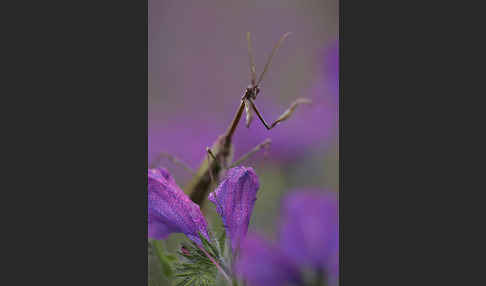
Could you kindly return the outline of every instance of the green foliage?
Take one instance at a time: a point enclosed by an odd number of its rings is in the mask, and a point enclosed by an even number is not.
[[[217,267],[197,245],[191,242],[190,244],[186,243],[182,243],[182,248],[178,252],[181,258],[179,262],[175,264],[175,272],[176,286],[187,286],[192,285],[196,286],[215,285],[219,274]],[[212,243],[207,240],[204,236],[199,235],[204,249],[225,272],[228,273],[227,267],[225,265],[223,256],[225,241],[220,238]]]
[[[175,264],[175,268],[176,272],[175,277],[177,281],[177,286],[194,285],[213,285],[217,273],[217,269],[207,256],[194,244],[191,245],[184,243],[181,250],[177,253],[181,256],[181,260]]]
[[[158,252],[154,243],[156,240],[149,240],[148,243],[148,286],[169,286],[173,285],[170,282],[171,278],[166,275],[167,271],[163,265],[159,255],[162,253]],[[164,241],[159,241],[160,245],[164,244],[163,252],[165,257],[169,262],[169,266],[172,266],[174,256],[167,253]]]
[[[175,258],[174,256],[169,254],[169,255],[165,254],[163,249],[162,242],[157,240],[153,240],[152,243],[153,246],[156,254],[159,259],[163,274],[168,278],[171,278],[173,274],[173,270],[171,264],[171,262],[173,262]]]

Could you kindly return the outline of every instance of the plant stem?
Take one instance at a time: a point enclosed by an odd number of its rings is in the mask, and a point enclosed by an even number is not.
[[[205,252],[204,253],[216,267],[218,270],[229,283],[231,284],[232,281],[231,280],[227,274],[215,260],[204,248],[198,245],[198,247],[201,251]]]

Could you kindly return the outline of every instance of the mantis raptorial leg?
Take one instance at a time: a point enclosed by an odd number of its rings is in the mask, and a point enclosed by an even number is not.
[[[221,169],[226,170],[225,171],[229,169],[237,166],[241,164],[248,159],[257,152],[264,148],[268,148],[269,147],[271,143],[271,139],[267,138],[261,143],[256,146],[248,152],[244,154],[237,160],[228,167],[227,166],[223,166],[218,162],[216,157],[212,151],[208,146],[207,149],[206,147],[208,164],[211,164],[210,157],[217,163],[220,164],[221,168]],[[215,176],[210,170],[210,176],[212,183],[215,181]]]
[[[210,157],[212,157],[215,162],[219,163],[213,153],[209,147],[206,147],[207,155],[208,167],[211,163]],[[211,168],[209,168],[209,172],[210,180],[211,180],[210,184],[213,185],[215,181],[215,176]]]
[[[195,203],[202,205],[213,183],[219,180],[221,173],[231,167],[237,166],[243,162],[256,152],[270,144],[270,141],[264,141],[231,165],[233,150],[232,138],[244,111],[246,114],[246,124],[249,128],[253,118],[253,112],[255,112],[260,120],[268,130],[274,127],[279,123],[289,118],[299,104],[310,103],[310,100],[301,98],[294,101],[291,105],[276,121],[269,125],[263,118],[262,115],[253,102],[257,97],[260,91],[259,86],[268,70],[274,55],[284,40],[288,37],[290,33],[285,33],[276,44],[270,54],[262,72],[258,78],[257,78],[250,33],[247,33],[248,49],[250,72],[250,84],[245,90],[234,117],[225,133],[217,138],[213,146],[206,149],[207,153],[207,162],[204,160],[193,179],[189,183],[185,189],[186,192]],[[214,160],[209,160],[211,156]]]

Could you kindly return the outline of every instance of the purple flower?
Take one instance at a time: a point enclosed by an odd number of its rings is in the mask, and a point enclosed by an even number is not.
[[[254,234],[250,234],[242,243],[242,251],[235,267],[238,274],[246,280],[250,286],[279,286],[294,282],[299,285],[300,277],[298,268],[277,248],[269,244],[258,236]]]
[[[240,242],[246,235],[254,205],[256,200],[256,195],[259,188],[259,183],[258,178],[252,168],[240,167],[236,167],[229,170],[226,176],[215,191],[209,195],[209,200],[216,205],[216,209],[218,213],[222,218],[226,230],[231,242],[233,253],[236,254],[238,250]]]
[[[164,239],[171,233],[183,233],[196,243],[201,244],[198,232],[209,239],[207,228],[207,224],[198,205],[192,202],[189,198],[177,185],[173,177],[162,167],[157,169],[149,169],[148,174],[148,236],[153,239]]]
[[[269,285],[280,285],[298,281],[298,265],[312,269],[318,273],[324,273],[329,282],[337,282],[339,264],[338,215],[338,205],[337,194],[328,192],[324,193],[316,190],[303,190],[287,196],[283,203],[279,241],[277,246],[269,246],[262,241],[251,236],[242,243],[241,252],[237,265],[238,273],[248,280],[250,286]]]
[[[164,168],[159,168],[155,169],[149,170],[149,179],[161,180],[165,180],[170,184],[174,185],[177,187],[178,187],[175,182],[175,180],[171,174]]]
[[[323,193],[316,190],[303,190],[287,196],[283,204],[283,208],[281,220],[280,239],[280,244],[285,253],[299,263],[311,266],[316,269],[329,269],[332,265],[332,259],[338,250],[338,242],[339,238],[338,225],[338,208],[337,197],[335,193]]]

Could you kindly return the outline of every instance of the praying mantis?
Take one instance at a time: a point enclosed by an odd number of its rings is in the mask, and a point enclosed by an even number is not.
[[[291,103],[290,107],[281,114],[275,121],[270,124],[266,122],[261,113],[254,102],[260,92],[259,86],[262,81],[265,74],[267,72],[274,55],[282,43],[291,33],[285,33],[280,39],[274,47],[265,65],[264,69],[257,80],[256,71],[253,55],[250,33],[248,31],[246,35],[248,46],[248,50],[250,70],[250,84],[245,90],[233,119],[225,132],[216,139],[212,146],[206,148],[207,156],[207,160],[204,160],[197,171],[195,172],[180,160],[174,156],[162,153],[156,161],[160,160],[160,157],[167,157],[174,163],[180,165],[194,175],[193,179],[190,182],[184,189],[192,201],[202,206],[214,182],[218,182],[224,171],[240,164],[256,152],[269,146],[271,142],[270,138],[265,140],[239,159],[232,163],[234,151],[232,141],[233,136],[242,116],[244,110],[246,115],[246,126],[249,127],[253,118],[254,112],[268,131],[281,122],[289,118],[297,107],[301,104],[310,104],[311,100],[304,98],[298,98]]]

